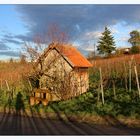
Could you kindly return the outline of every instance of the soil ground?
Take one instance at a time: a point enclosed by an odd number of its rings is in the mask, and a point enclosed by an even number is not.
[[[8,112],[10,113],[0,113],[0,135],[140,135],[140,128],[130,128],[127,126],[120,126],[122,125],[117,126],[97,125],[79,122],[73,121],[67,121],[59,118],[57,119],[53,119],[48,116],[45,117],[47,118],[29,116],[27,113],[24,113],[24,115]]]

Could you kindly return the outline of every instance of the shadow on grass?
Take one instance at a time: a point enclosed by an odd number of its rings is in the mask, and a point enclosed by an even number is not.
[[[16,99],[15,110],[16,108],[16,115],[20,115],[21,110],[22,111],[25,112],[25,108],[23,100],[23,95],[20,93],[22,92],[18,92]]]
[[[108,130],[108,131],[101,126],[99,125],[93,125],[85,123],[80,123],[76,121],[74,121],[66,111],[64,107],[64,109],[60,111],[59,106],[57,103],[53,103],[49,105],[51,108],[55,113],[57,117],[57,119],[52,119],[46,112],[44,117],[42,117],[42,113],[39,108],[36,109],[32,107],[29,107],[30,111],[30,117],[28,114],[25,109],[25,107],[23,99],[23,95],[19,92],[17,95],[15,105],[15,111],[13,110],[10,98],[4,108],[4,112],[0,122],[0,134],[3,135],[111,135],[115,134],[119,135],[120,133],[123,134],[127,134],[131,135],[140,133],[138,131],[136,132],[132,130],[124,124],[117,119],[118,118],[111,116],[107,117],[101,116],[104,117],[105,121],[109,123],[111,127]],[[86,106],[90,105],[88,103],[93,100],[86,100],[83,102],[78,102],[79,106],[85,102]],[[115,126],[112,122],[112,119],[115,123]],[[8,108],[8,113],[6,110],[7,106]],[[120,131],[118,133],[114,132],[116,131]],[[12,114],[11,111],[15,113]]]
[[[102,125],[105,126],[103,123],[100,127],[100,125],[96,125],[98,126],[97,128],[95,125],[86,125],[86,123],[77,123],[77,120],[73,121],[70,116],[69,113],[67,113],[66,114],[67,110],[65,106],[64,110],[63,110],[59,108],[59,104],[50,104],[51,107],[57,115],[57,116],[61,122],[62,121],[67,125],[68,123],[69,127],[81,129],[85,133],[89,135],[99,135],[113,135],[113,133],[119,135],[138,135],[140,134],[139,129],[140,128],[132,128],[127,125],[121,121],[116,117],[111,115],[111,112],[110,114],[102,115],[100,115],[105,113],[101,111],[103,110],[101,109],[98,115],[103,118],[104,122],[108,124],[108,127],[110,127],[109,131],[107,133],[107,130],[102,128]],[[89,100],[84,100],[83,102],[79,102],[78,106],[82,107],[86,108],[85,109],[89,108],[90,102],[90,101],[94,102],[90,99],[91,100],[87,99]],[[65,113],[64,114],[67,121],[64,120],[61,114]],[[83,118],[84,117],[86,116],[86,109],[85,111]],[[114,132],[115,128],[118,131]],[[94,111],[94,104],[93,106],[92,105]],[[74,105],[73,107],[72,111],[74,109]],[[85,107],[86,105],[87,107],[87,108]],[[92,129],[92,130],[90,129],[91,127]],[[77,112],[79,111],[78,109]],[[124,107],[123,109],[125,109]],[[90,123],[92,124],[92,122]],[[81,132],[80,134],[82,134]]]

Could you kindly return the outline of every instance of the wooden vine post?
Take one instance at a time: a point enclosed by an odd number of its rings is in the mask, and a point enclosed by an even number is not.
[[[3,88],[2,83],[2,79],[0,79],[1,89]]]
[[[115,80],[113,78],[112,84],[113,82],[113,87],[114,99],[116,99],[116,91],[115,84]]]
[[[97,102],[99,102],[100,98],[100,83],[98,87],[98,90],[97,94],[98,92],[97,97]]]
[[[124,72],[125,84],[126,91],[128,91],[128,89],[127,82],[128,84],[127,79],[127,74],[126,65],[124,61],[123,65],[124,63]]]
[[[136,79],[137,86],[139,98],[140,98],[140,88],[138,75],[137,70],[137,68],[135,64],[134,68]]]
[[[131,92],[131,81],[132,73],[132,69],[131,64],[132,64],[130,60],[129,63],[129,92]]]
[[[9,85],[6,79],[5,82],[7,87],[7,91],[9,98],[8,96],[8,100],[11,100],[12,98],[12,97]]]
[[[32,85],[29,79],[28,81],[30,88],[31,92],[33,90]]]
[[[7,90],[10,91],[9,85],[6,79],[5,81],[7,88]]]
[[[102,102],[104,105],[104,94],[103,85],[102,72],[101,68],[99,68],[100,76],[100,84],[102,97]]]

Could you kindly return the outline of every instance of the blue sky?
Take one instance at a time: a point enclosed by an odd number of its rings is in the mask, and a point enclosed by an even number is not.
[[[0,5],[0,59],[18,58],[21,52],[25,42],[33,42],[34,38],[39,35],[45,38],[51,24],[56,24],[60,27],[62,31],[69,33],[69,39],[72,44],[77,45],[82,52],[86,54],[93,49],[93,44],[98,42],[99,37],[103,31],[105,26],[109,27],[115,39],[116,45],[118,47],[125,47],[131,45],[127,41],[129,38],[129,32],[136,29],[139,30],[140,28],[140,5]]]

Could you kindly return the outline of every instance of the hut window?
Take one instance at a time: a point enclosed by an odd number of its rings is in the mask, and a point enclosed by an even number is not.
[[[46,99],[46,93],[43,93],[43,99]]]

